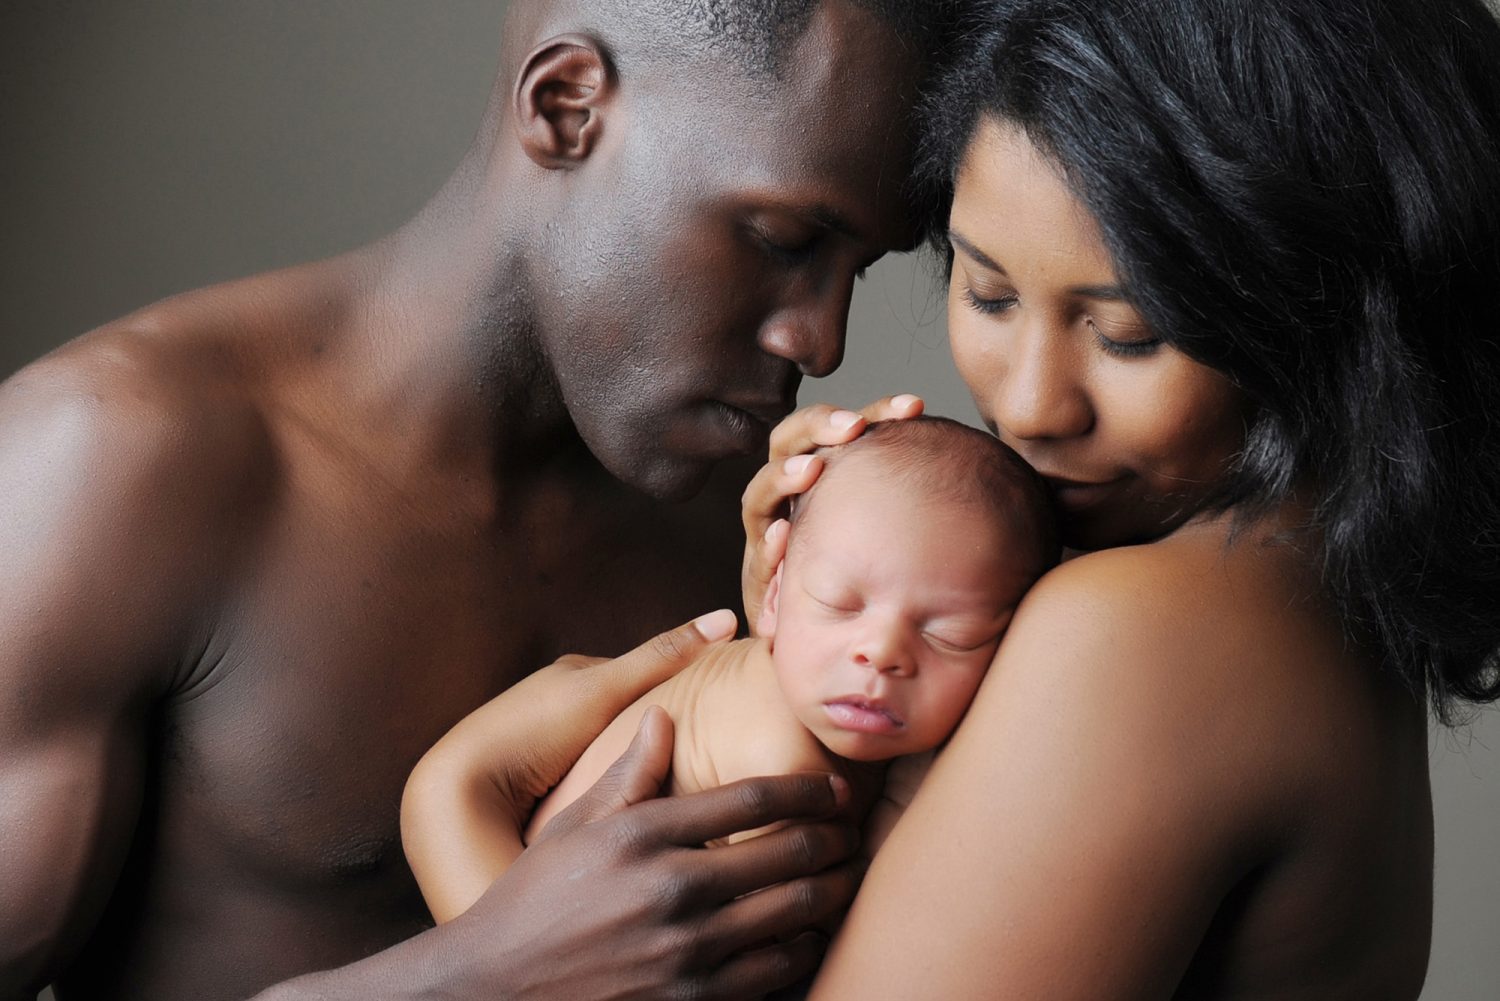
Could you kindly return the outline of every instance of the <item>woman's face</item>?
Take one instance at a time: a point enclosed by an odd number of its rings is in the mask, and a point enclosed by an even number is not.
[[[954,255],[949,304],[949,327],[955,361],[989,426],[1045,476],[1058,506],[1066,545],[1088,550],[1149,540],[1174,529],[1198,511],[1244,442],[1246,405],[1243,395],[1220,373],[1194,361],[1157,338],[1130,303],[1129,290],[1122,287],[1094,220],[1068,189],[1057,168],[1014,126],[985,118],[966,155],[958,177],[950,224]]]

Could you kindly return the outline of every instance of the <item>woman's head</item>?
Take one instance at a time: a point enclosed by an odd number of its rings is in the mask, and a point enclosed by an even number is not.
[[[1270,507],[1302,488],[1314,498],[1313,530],[1325,549],[1327,580],[1354,628],[1376,638],[1393,664],[1444,702],[1448,696],[1494,697],[1496,635],[1491,594],[1498,591],[1500,448],[1487,411],[1487,395],[1500,381],[1500,343],[1493,302],[1500,282],[1500,29],[1480,0],[1090,0],[994,0],[970,33],[971,44],[932,104],[927,163],[937,197],[958,236],[986,227],[1003,242],[1017,235],[975,195],[985,151],[1035,151],[1076,201],[1104,260],[1096,269],[1125,299],[1072,297],[1087,308],[1056,311],[1046,329],[1080,331],[1086,316],[1105,338],[1143,344],[1196,363],[1205,375],[1122,414],[1139,424],[1156,411],[1218,429],[1212,449],[1189,436],[1172,448],[1177,461],[1199,449],[1183,492],[1154,491],[1155,511],[1080,540],[1095,545],[1123,542],[1205,504]],[[1162,458],[1132,441],[1083,445],[1119,427],[1122,403],[1093,391],[1091,421],[1064,391],[1090,373],[1097,388],[1104,361],[1053,353],[1073,381],[1053,379],[1027,349],[1027,335],[984,329],[956,310],[955,351],[991,355],[965,374],[1003,436],[1019,441],[1006,416],[1044,408],[1063,431],[1021,450],[1046,468],[1047,456],[1090,455],[1148,462]],[[965,277],[965,248],[955,240],[955,286]],[[1113,357],[1117,372],[1151,358]]]

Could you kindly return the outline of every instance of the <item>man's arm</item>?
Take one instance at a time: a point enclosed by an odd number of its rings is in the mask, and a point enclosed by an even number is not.
[[[661,787],[671,762],[671,732],[664,714],[648,714],[635,742],[593,788],[549,824],[541,836],[471,909],[451,922],[342,970],[310,975],[266,990],[256,1001],[339,1001],[370,996],[535,999],[566,1001],[624,997],[746,998],[763,996],[810,973],[821,954],[821,936],[798,932],[843,909],[855,888],[848,867],[830,868],[849,856],[853,837],[846,827],[808,822],[741,845],[705,850],[701,845],[735,831],[786,818],[814,820],[840,812],[847,798],[847,787],[825,775],[770,776],[675,799],[650,799]]]
[[[0,997],[30,997],[54,977],[86,939],[109,898],[137,821],[145,763],[146,723],[151,707],[173,686],[203,582],[193,568],[202,558],[191,486],[209,471],[190,467],[191,437],[162,396],[140,381],[125,358],[112,358],[87,370],[54,362],[34,366],[0,388],[0,723]]]

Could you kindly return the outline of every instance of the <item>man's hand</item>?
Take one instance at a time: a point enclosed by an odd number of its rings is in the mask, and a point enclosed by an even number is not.
[[[466,717],[425,754],[409,779],[402,802],[403,847],[431,912],[440,923],[467,911],[524,851],[523,832],[539,799],[561,780],[600,732],[633,701],[687,665],[710,645],[731,638],[738,623],[732,611],[720,610],[661,634],[614,660],[571,655],[539,670]]]
[[[791,983],[814,970],[824,942],[806,929],[849,906],[858,880],[846,861],[857,840],[848,827],[820,821],[837,813],[849,793],[842,780],[822,773],[760,778],[685,797],[655,800],[671,762],[671,722],[661,710],[649,711],[631,747],[590,792],[557,817],[508,872],[467,913],[444,928],[463,942],[447,954],[466,957],[465,966],[492,962],[497,977],[478,983],[455,969],[451,996],[585,999],[599,997],[726,998],[755,997]],[[778,821],[808,821],[727,848],[702,848],[705,842]]]

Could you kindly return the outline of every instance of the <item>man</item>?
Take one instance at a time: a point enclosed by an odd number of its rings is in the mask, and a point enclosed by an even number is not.
[[[760,852],[684,850],[680,837],[831,814],[836,794],[826,780],[805,777],[619,810],[643,797],[666,738],[647,732],[624,770],[528,864],[518,865],[466,918],[432,931],[399,850],[399,790],[415,760],[462,715],[566,650],[617,650],[733,596],[739,476],[716,463],[757,453],[805,374],[824,375],[839,363],[851,285],[862,266],[918,238],[901,201],[915,93],[931,7],[884,0],[531,0],[508,17],[500,74],[477,142],[449,184],[414,221],[384,241],[341,258],[180,296],[103,327],[20,373],[0,390],[0,784],[0,996],[21,998],[55,978],[60,997],[241,998],[265,989],[268,997],[587,997],[633,983],[640,992],[759,993],[804,973],[814,956],[804,937],[736,957],[736,947],[807,926],[848,900],[847,835],[810,825]],[[620,669],[644,677],[672,660],[646,651]],[[797,883],[738,901],[748,891],[795,877]],[[713,629],[676,633],[685,651]]]

